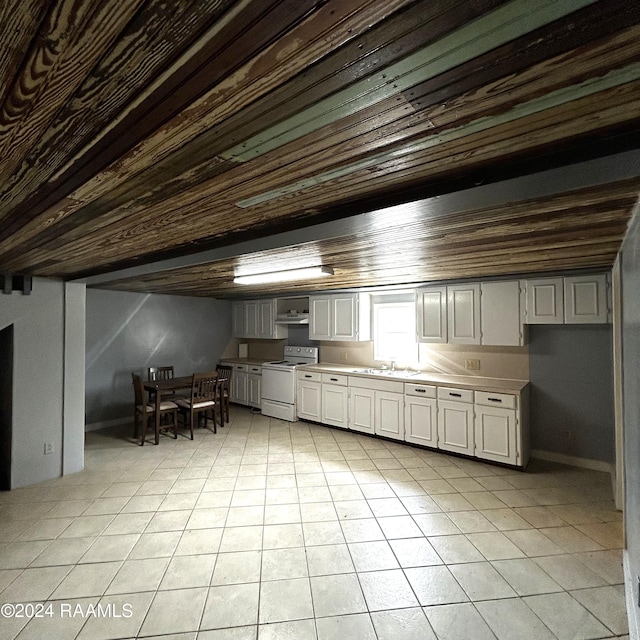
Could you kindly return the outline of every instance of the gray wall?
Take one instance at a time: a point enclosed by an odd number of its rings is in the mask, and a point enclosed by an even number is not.
[[[131,373],[135,371],[146,374],[146,367],[173,365],[177,376],[214,369],[231,337],[231,302],[214,299],[131,293],[88,288],[86,306],[86,424],[93,428],[132,417],[133,395]]]
[[[77,411],[78,404],[84,397],[83,370],[80,366],[80,375],[74,375],[74,360],[68,363],[69,375],[65,378],[66,355],[84,351],[83,332],[69,330],[65,344],[65,333],[67,329],[67,313],[70,318],[81,317],[84,303],[84,285],[74,285],[73,294],[67,299],[67,287],[60,281],[34,277],[32,295],[24,295],[18,292],[0,295],[0,329],[13,325],[14,331],[12,439],[12,474],[11,487],[15,488],[58,477],[63,474],[63,441],[68,450],[70,470],[82,468],[83,460],[84,425],[82,411]],[[54,454],[44,455],[44,442],[53,443]],[[65,399],[69,402],[70,412],[64,415]]]
[[[529,348],[531,392],[531,449],[606,462],[615,462],[615,427],[614,418],[612,329],[610,324],[602,325],[529,325]]]
[[[623,371],[623,400],[625,487],[625,522],[626,536],[625,565],[627,581],[626,586],[631,638],[640,638],[640,608],[638,604],[638,587],[637,582],[640,575],[640,214],[637,209],[623,246],[621,263],[622,279],[622,347]]]

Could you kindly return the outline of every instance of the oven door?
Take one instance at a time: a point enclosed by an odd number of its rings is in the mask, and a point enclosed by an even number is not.
[[[261,394],[263,399],[292,405],[295,404],[295,368],[282,369],[276,368],[262,367],[262,389]]]

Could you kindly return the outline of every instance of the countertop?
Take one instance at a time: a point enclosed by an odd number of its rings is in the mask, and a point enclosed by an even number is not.
[[[268,361],[264,359],[247,358],[233,357],[228,358],[221,358],[220,362],[235,364],[260,365],[261,365]]]
[[[520,394],[530,383],[526,380],[521,380],[475,376],[450,375],[426,372],[414,373],[410,375],[402,371],[381,375],[363,373],[353,370],[368,368],[364,366],[359,367],[354,365],[349,366],[327,363],[321,363],[313,365],[303,365],[296,368],[302,370],[329,373],[335,373],[345,375],[406,382],[431,384],[486,391],[496,393],[505,393]]]

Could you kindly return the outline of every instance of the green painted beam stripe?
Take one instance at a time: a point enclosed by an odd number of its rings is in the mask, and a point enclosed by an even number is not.
[[[532,0],[515,0],[477,19],[430,45],[319,102],[286,120],[266,129],[258,134],[220,154],[224,158],[239,162],[248,161],[329,124],[351,115],[376,103],[458,66],[478,56],[592,3],[597,0],[537,0],[532,8]]]
[[[427,136],[419,142],[395,151],[382,153],[358,162],[304,179],[292,184],[237,202],[237,206],[246,208],[312,187],[352,173],[443,144],[457,139],[538,113],[602,91],[640,79],[640,62],[611,72],[605,76],[591,79],[579,84],[566,87],[519,105],[508,111],[493,117],[483,117],[456,128]]]

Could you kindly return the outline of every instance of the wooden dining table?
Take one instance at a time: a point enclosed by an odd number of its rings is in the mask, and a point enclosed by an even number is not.
[[[160,406],[162,401],[162,397],[173,393],[180,390],[191,389],[192,385],[193,375],[170,378],[169,379],[149,380],[143,383],[144,389],[155,396],[155,445],[159,444],[160,424]],[[219,377],[218,380],[222,382],[227,378]],[[219,403],[222,399],[220,398],[215,401]],[[214,414],[214,422],[215,420],[215,412]]]
[[[155,395],[155,445],[159,444],[160,424],[160,406],[162,401],[162,397],[180,390],[187,389],[191,389],[193,377],[190,375],[168,379],[154,380],[149,380],[143,383],[143,388],[152,395]]]

